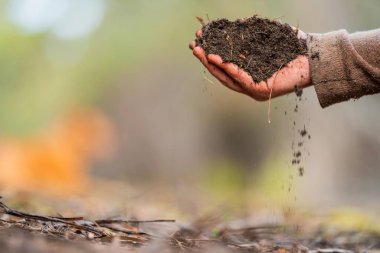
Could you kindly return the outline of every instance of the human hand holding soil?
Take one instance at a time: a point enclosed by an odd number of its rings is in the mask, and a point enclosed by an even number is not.
[[[265,81],[255,82],[249,74],[235,64],[231,63],[225,63],[219,55],[212,54],[206,55],[204,49],[199,46],[197,46],[195,41],[192,41],[189,46],[193,53],[202,63],[211,74],[227,87],[237,92],[245,94],[258,101],[263,101],[276,97],[287,94],[294,91],[296,86],[299,88],[304,88],[310,86],[311,82],[308,58],[302,54],[275,73]],[[197,37],[201,36],[202,32],[203,31],[199,30],[195,33]]]
[[[220,55],[213,53],[206,55],[205,49],[198,42],[203,37],[202,30],[198,30],[196,33],[197,40],[190,43],[190,48],[195,56],[199,59],[212,75],[216,77],[219,81],[227,87],[233,90],[247,95],[259,101],[267,100],[272,97],[280,96],[291,92],[295,90],[295,85],[299,88],[303,88],[311,85],[309,65],[309,61],[306,55],[301,55],[293,54],[290,62],[284,62],[284,59],[273,59],[273,61],[278,60],[283,60],[282,64],[273,71],[273,66],[264,66],[267,73],[268,67],[272,67],[273,74],[267,77],[261,73],[253,76],[245,70],[251,62],[256,62],[256,66],[258,60],[267,61],[271,61],[271,59],[260,59],[260,54],[257,58],[251,55],[250,52],[245,51],[247,56],[240,54],[239,55],[245,62],[239,64],[247,64],[245,69],[235,64],[236,60],[232,59],[224,60]],[[232,23],[224,24],[224,20],[220,20],[218,26],[218,31],[220,31],[220,25],[224,25],[223,36],[212,37],[212,40],[218,39],[226,37],[228,41],[224,41],[226,45],[223,49],[229,46],[231,47],[231,58],[232,56],[235,43],[241,43],[240,38],[237,40],[229,40],[229,34],[226,35],[227,31],[230,32],[233,30],[228,30]],[[286,27],[288,30],[282,35],[281,39],[289,33],[289,30],[299,39],[304,41],[306,38],[306,34],[298,30]],[[267,50],[272,51],[277,50],[277,46],[266,45],[266,48],[259,48],[259,42],[257,48],[262,51],[268,56]],[[244,34],[255,33],[255,29],[247,31],[246,27],[240,28],[241,38],[244,41]],[[266,35],[267,32],[276,32],[268,29],[256,32]],[[254,17],[249,22],[260,20]],[[262,40],[268,40],[268,36],[274,37],[270,34]],[[290,48],[290,50],[298,50],[298,48]],[[273,22],[268,25],[276,24],[277,23]],[[251,37],[246,39],[252,41]],[[242,19],[241,23],[246,22]],[[220,44],[214,43],[220,47]],[[245,59],[250,56],[249,60]],[[263,71],[261,68],[259,71]]]

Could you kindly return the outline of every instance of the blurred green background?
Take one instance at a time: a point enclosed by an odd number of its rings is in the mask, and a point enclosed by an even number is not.
[[[380,2],[376,0],[357,1],[353,0],[283,0],[241,0],[237,1],[219,0],[164,0],[160,1],[136,0],[123,1],[105,0],[5,0],[0,2],[0,130],[4,151],[9,140],[21,142],[42,134],[67,113],[86,107],[102,115],[112,131],[112,144],[100,147],[112,153],[104,160],[91,157],[79,168],[90,169],[92,176],[119,179],[131,185],[148,185],[153,192],[162,187],[168,187],[177,194],[193,192],[186,200],[179,198],[186,205],[199,195],[208,194],[222,203],[241,198],[253,202],[266,203],[266,199],[282,204],[287,202],[321,206],[340,205],[361,205],[369,203],[378,196],[380,175],[379,164],[380,137],[378,133],[380,122],[376,116],[380,105],[378,96],[364,98],[358,101],[341,104],[322,110],[319,105],[313,88],[308,89],[300,105],[300,113],[293,113],[296,99],[293,94],[274,100],[272,104],[272,125],[267,122],[268,104],[255,102],[249,98],[232,92],[221,86],[204,70],[188,48],[188,44],[194,37],[194,32],[201,27],[195,16],[212,19],[224,17],[234,19],[258,14],[270,18],[277,18],[307,32],[326,32],[344,28],[351,32],[378,28],[380,23]],[[292,142],[298,142],[297,132],[304,124],[313,137],[306,143],[302,162],[305,167],[305,176],[299,179],[297,168],[292,166]],[[9,162],[0,163],[0,171],[18,170]],[[97,138],[96,131],[94,135],[68,136],[66,138]]]

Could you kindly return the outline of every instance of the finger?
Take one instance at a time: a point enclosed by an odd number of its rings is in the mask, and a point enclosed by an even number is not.
[[[206,58],[204,50],[200,47],[195,47],[193,50],[194,57],[195,55],[203,64],[208,63],[207,58]]]
[[[223,63],[223,62],[222,58],[218,55],[211,54],[209,55],[208,56],[208,61],[223,70],[231,77],[240,83],[241,85],[250,89],[251,86],[255,84],[251,76],[246,72],[242,69],[240,68],[236,65],[232,63]]]
[[[229,77],[229,76],[216,66],[209,63],[207,60],[205,53],[203,49],[199,47],[195,47],[193,51],[193,53],[202,63],[211,74],[216,78],[224,85],[229,88],[237,92],[243,93],[243,90],[236,81]]]
[[[208,63],[208,66],[205,66],[212,75],[217,79],[225,86],[230,89],[240,93],[244,93],[243,89],[241,88],[239,84],[225,73],[225,72],[214,65]]]
[[[196,31],[195,36],[197,37],[201,37],[202,35],[202,30],[200,29]]]
[[[189,44],[189,47],[192,51],[196,46],[196,42],[195,41],[191,41]]]

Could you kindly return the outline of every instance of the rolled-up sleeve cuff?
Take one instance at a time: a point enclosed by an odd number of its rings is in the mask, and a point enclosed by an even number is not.
[[[320,104],[323,108],[336,103],[350,99],[349,89],[352,85],[350,82],[345,62],[343,51],[343,46],[342,44],[348,33],[344,30],[323,34],[309,34],[307,41],[312,81]]]

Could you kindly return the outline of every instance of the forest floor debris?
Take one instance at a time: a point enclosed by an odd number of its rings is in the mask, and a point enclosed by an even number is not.
[[[55,217],[32,214],[15,210],[0,202],[0,247],[8,252],[22,252],[49,251],[54,248],[58,252],[99,252],[105,249],[110,252],[120,252],[120,249],[135,252],[153,252],[158,249],[164,252],[211,252],[218,252],[222,249],[226,252],[277,252],[281,253],[290,252],[336,253],[357,252],[375,252],[380,250],[380,234],[369,231],[329,231],[325,228],[321,227],[310,232],[301,232],[297,227],[290,225],[258,225],[254,226],[240,222],[240,227],[215,224],[215,222],[208,222],[207,217],[199,220],[187,226],[179,226],[175,232],[164,236],[145,232],[141,224],[149,224],[174,223],[176,220],[135,220],[113,219],[89,220],[82,217]]]

